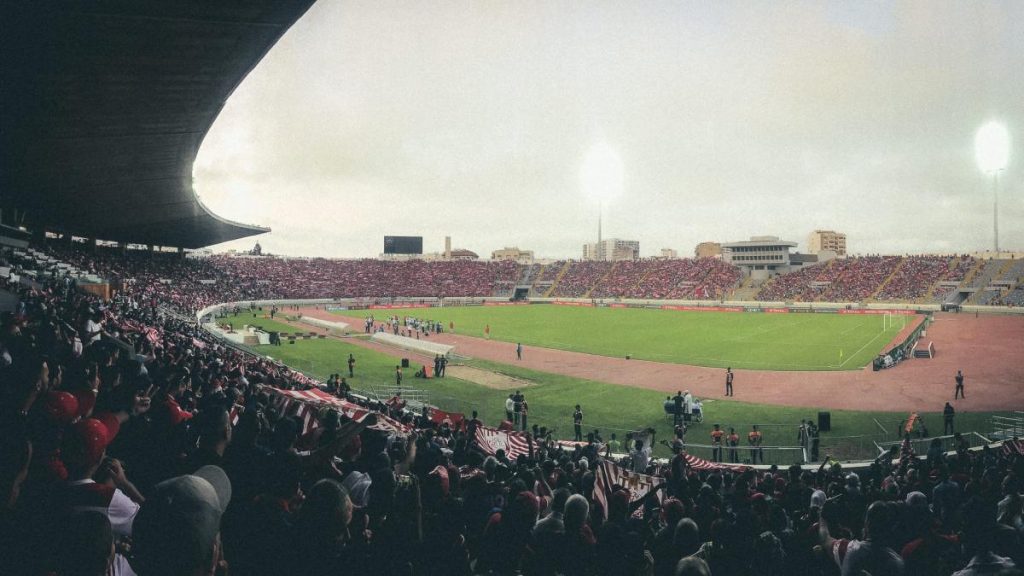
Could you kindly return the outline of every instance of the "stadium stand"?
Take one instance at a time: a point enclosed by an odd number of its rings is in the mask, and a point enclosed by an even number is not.
[[[966,256],[949,258],[945,257],[925,256],[908,256],[903,258],[902,262],[893,275],[877,295],[877,300],[898,300],[902,301],[915,300],[928,295],[935,284],[941,281],[961,281],[974,262],[972,258]]]
[[[568,268],[555,283],[552,295],[556,297],[562,297],[577,298],[586,297],[592,288],[603,278],[612,271],[615,262],[582,261],[580,262],[571,262]]]
[[[776,277],[765,283],[757,295],[759,301],[842,302],[881,301],[914,302],[942,297],[937,284],[941,282],[961,282],[976,262],[969,256],[942,257],[938,256],[869,256],[832,260],[792,273]]]
[[[605,456],[596,441],[564,446],[539,430],[536,437],[494,429],[460,414],[437,413],[437,418],[403,411],[400,401],[383,403],[360,398],[261,358],[220,345],[188,319],[161,311],[166,304],[189,311],[208,302],[255,296],[267,285],[248,281],[221,294],[222,283],[204,284],[198,278],[227,273],[224,261],[66,252],[43,261],[60,269],[63,263],[118,279],[123,287],[110,301],[76,290],[68,276],[41,276],[37,289],[0,279],[21,301],[17,312],[0,316],[0,438],[4,504],[0,516],[0,557],[12,574],[80,574],[175,574],[196,573],[223,556],[222,572],[242,574],[572,574],[576,575],[685,574],[694,566],[711,574],[819,574],[823,573],[946,574],[962,568],[997,563],[1009,575],[1024,559],[1019,545],[1021,444],[1012,440],[998,449],[968,450],[964,442],[947,455],[937,438],[925,455],[914,457],[909,443],[855,475],[830,462],[815,469],[760,469],[701,460],[680,452],[667,462],[650,459],[645,445],[627,455]],[[436,285],[436,274],[416,268],[401,268],[425,285]],[[878,259],[869,263],[871,282],[879,283],[890,263]]]
[[[1013,440],[998,450],[967,451],[962,443],[948,456],[934,442],[925,457],[881,458],[855,476],[836,463],[813,469],[754,469],[699,460],[681,452],[667,462],[650,459],[646,446],[603,457],[596,441],[565,445],[539,430],[531,436],[494,429],[461,414],[407,412],[401,399],[374,401],[216,341],[188,315],[214,303],[265,298],[332,296],[478,296],[500,293],[521,277],[562,296],[720,298],[737,284],[739,271],[718,261],[652,261],[612,264],[558,262],[526,275],[514,264],[216,257],[194,260],[171,254],[54,243],[0,250],[0,291],[16,297],[13,309],[0,315],[0,573],[37,575],[328,574],[411,575],[509,574],[591,576],[638,574],[937,574],[1020,573],[1021,486],[1024,446]],[[310,6],[313,0],[60,3],[45,1],[2,4],[4,105],[0,142],[3,213],[45,237],[44,229],[128,243],[199,247],[266,231],[215,217],[195,197],[190,178],[197,148],[231,92],[271,46]],[[940,266],[891,256],[842,260],[763,287],[762,295],[790,299],[911,298],[944,272]],[[994,269],[989,279],[1017,278],[1007,300],[1019,302],[1019,262]],[[83,290],[102,279],[114,287],[110,299]]]

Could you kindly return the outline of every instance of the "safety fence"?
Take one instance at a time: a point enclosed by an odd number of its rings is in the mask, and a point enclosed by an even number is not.
[[[944,453],[957,450],[957,435],[945,435],[928,438],[911,438],[910,441],[914,454],[919,456],[927,453],[932,445],[938,445]],[[965,432],[959,436],[969,449],[977,448],[992,443],[992,440],[976,432]],[[884,454],[895,447],[900,448],[904,441],[897,441],[877,442],[877,456]]]
[[[988,436],[994,440],[1003,440],[1024,437],[1024,412],[1016,411],[1011,414],[1004,416],[996,415],[991,418],[992,427],[992,431]]]

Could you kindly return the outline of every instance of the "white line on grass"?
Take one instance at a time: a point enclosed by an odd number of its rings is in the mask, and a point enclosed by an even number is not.
[[[870,340],[863,346],[838,365],[841,369],[848,361],[857,355],[866,348],[880,336],[886,333],[882,329],[876,336]]]

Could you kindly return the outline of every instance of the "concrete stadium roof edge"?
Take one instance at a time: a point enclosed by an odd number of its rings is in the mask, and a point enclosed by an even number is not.
[[[0,203],[6,223],[15,209],[25,218],[17,222],[38,232],[43,229],[114,241],[195,248],[267,232],[269,228],[237,223],[215,215],[197,198],[192,185],[192,168],[201,143],[229,96],[276,42],[316,0],[235,0],[226,3],[203,0],[110,0],[100,3],[14,0],[0,6],[4,32],[0,37]]]

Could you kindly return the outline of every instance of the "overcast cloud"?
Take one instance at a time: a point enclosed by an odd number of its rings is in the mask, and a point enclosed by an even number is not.
[[[257,238],[267,251],[280,254],[351,257],[379,255],[385,235],[423,235],[426,251],[442,250],[444,237],[485,257],[503,245],[535,250],[538,257],[580,257],[581,245],[596,238],[597,204],[582,192],[578,170],[590,146],[603,140],[620,153],[625,173],[623,193],[605,209],[604,236],[639,240],[644,257],[668,247],[690,256],[697,242],[738,240],[769,233],[804,244],[811,229],[828,228],[846,232],[851,253],[958,252],[992,248],[992,183],[976,167],[973,143],[976,128],[993,117],[1005,122],[1015,146],[1000,185],[1001,247],[1024,250],[1024,2],[664,2],[408,2],[319,0],[270,52],[230,98],[203,145],[194,172],[197,191],[213,211],[233,220],[271,226],[274,232]],[[215,247],[249,249],[253,238]]]

